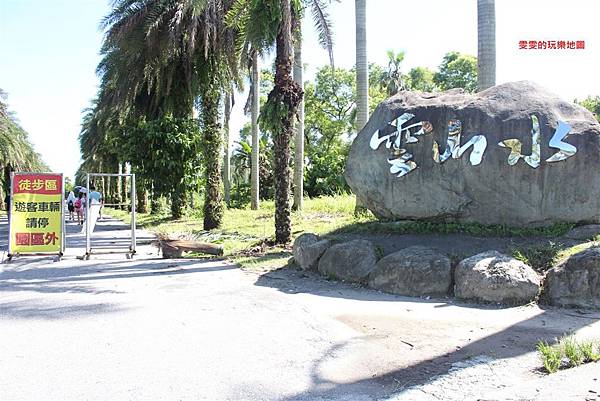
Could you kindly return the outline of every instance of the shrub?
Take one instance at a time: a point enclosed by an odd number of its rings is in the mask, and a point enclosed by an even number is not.
[[[553,373],[559,370],[562,360],[562,352],[561,348],[554,345],[550,345],[544,341],[540,341],[537,345],[537,349],[541,357],[542,361],[544,367],[548,373]]]

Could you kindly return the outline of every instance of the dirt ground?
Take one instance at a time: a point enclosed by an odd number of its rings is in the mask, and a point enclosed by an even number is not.
[[[392,296],[352,285],[328,281],[315,274],[283,269],[260,276],[257,283],[267,283],[286,293],[309,294],[337,298],[354,298],[371,302],[388,301],[387,307],[379,311],[358,309],[351,313],[338,313],[334,310],[327,310],[335,319],[359,333],[360,341],[346,344],[345,352],[359,356],[363,348],[373,353],[368,365],[372,379],[398,393],[393,400],[448,400],[479,399],[489,393],[529,382],[534,383],[545,375],[540,371],[541,363],[534,349],[539,340],[551,341],[567,333],[574,333],[583,338],[600,338],[600,313],[591,311],[539,307],[535,305],[507,308],[476,305],[458,302],[450,298],[440,299],[420,299]],[[600,392],[600,382],[587,383],[586,396],[594,395],[587,390]],[[595,363],[587,367],[600,377],[600,370]],[[336,373],[343,372],[344,364],[340,364]],[[581,394],[563,396],[581,399]]]

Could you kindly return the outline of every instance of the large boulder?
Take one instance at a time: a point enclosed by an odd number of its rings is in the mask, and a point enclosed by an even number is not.
[[[588,308],[600,308],[600,247],[592,247],[575,254],[571,256],[557,266],[548,271],[544,288],[545,297],[548,302],[553,305],[564,306],[572,306]]]
[[[379,261],[369,276],[368,283],[369,287],[396,294],[410,296],[440,296],[447,295],[451,285],[451,263],[448,257],[429,248],[421,246],[412,246],[386,256]]]
[[[318,265],[318,270],[325,276],[351,282],[364,282],[375,266],[377,262],[377,258],[374,245],[370,241],[364,240],[355,240],[331,246],[323,255],[320,259]]]
[[[462,260],[455,269],[455,284],[454,291],[457,298],[516,305],[526,304],[536,299],[540,289],[541,283],[540,277],[531,267],[516,259],[495,251],[487,251]]]
[[[315,234],[309,233],[305,233],[296,238],[293,245],[293,254],[295,262],[304,270],[317,269],[318,260],[331,245],[330,241],[325,239],[321,241]]]
[[[506,224],[514,226],[544,225],[560,221],[573,222],[600,222],[600,133],[600,125],[589,111],[569,101],[564,101],[532,82],[522,81],[496,86],[475,94],[465,93],[459,89],[438,93],[403,91],[380,104],[352,144],[344,176],[354,193],[377,217],[388,219],[431,219],[489,224]],[[404,130],[398,135],[398,124]]]

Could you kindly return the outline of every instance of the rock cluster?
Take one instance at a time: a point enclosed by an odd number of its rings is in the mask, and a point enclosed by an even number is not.
[[[412,246],[390,254],[378,260],[376,247],[368,240],[356,240],[335,244],[326,239],[319,239],[315,234],[303,234],[296,239],[293,248],[295,262],[304,270],[317,270],[326,277],[368,285],[370,288],[405,296],[428,297],[452,296],[468,301],[512,305],[523,305],[537,300],[543,290],[542,300],[552,305],[591,308],[600,308],[600,246],[592,247],[575,254],[548,271],[545,277],[540,276],[532,267],[510,256],[491,250],[463,259],[454,269],[450,260],[447,256],[431,248],[420,246]]]

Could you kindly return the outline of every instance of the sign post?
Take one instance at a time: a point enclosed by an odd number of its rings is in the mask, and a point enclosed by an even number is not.
[[[38,254],[57,254],[59,258],[63,255],[65,243],[63,178],[62,174],[42,173],[11,173],[11,197],[9,227],[9,237],[8,256],[9,260],[15,255]]]

